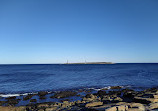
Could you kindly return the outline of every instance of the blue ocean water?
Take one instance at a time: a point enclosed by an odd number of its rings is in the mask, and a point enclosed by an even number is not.
[[[91,64],[57,64],[40,64],[6,65],[0,65],[0,93],[24,93],[29,92],[48,91],[65,90],[70,89],[91,88],[100,88],[110,86],[129,86],[135,88],[148,88],[158,86],[158,64],[154,63],[151,64],[147,63],[134,63],[130,64],[124,63],[119,63],[115,64],[97,64],[99,65]]]

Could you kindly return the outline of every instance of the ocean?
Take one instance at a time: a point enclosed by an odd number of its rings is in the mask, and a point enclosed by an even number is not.
[[[0,93],[3,94],[10,94],[27,93],[43,91],[54,91],[69,90],[73,89],[92,88],[100,88],[112,86],[121,86],[135,88],[133,89],[139,90],[158,86],[158,64],[156,63],[119,63],[115,64],[31,64],[9,65],[0,65]]]

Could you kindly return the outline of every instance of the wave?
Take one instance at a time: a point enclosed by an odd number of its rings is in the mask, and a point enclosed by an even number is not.
[[[23,94],[0,94],[0,97],[8,97],[19,96],[23,96],[31,94],[38,94],[36,93],[25,93]]]
[[[87,89],[99,91],[100,90],[104,90],[104,89],[108,90],[113,89],[111,88],[116,86],[106,86],[108,87],[96,88],[85,88]],[[132,86],[130,86],[118,86],[121,88],[128,88]]]

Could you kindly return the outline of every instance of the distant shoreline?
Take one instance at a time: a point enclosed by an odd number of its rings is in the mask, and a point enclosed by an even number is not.
[[[63,63],[66,64],[114,64],[116,63],[108,62],[84,62],[86,63],[82,62],[80,63]]]

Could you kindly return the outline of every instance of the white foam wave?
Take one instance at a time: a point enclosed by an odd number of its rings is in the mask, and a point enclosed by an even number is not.
[[[97,91],[105,89],[110,90],[108,89],[112,89],[110,88],[115,86],[106,86],[108,87],[96,88],[86,88],[89,89],[96,90]],[[130,86],[120,86],[118,87],[125,88],[132,87]]]
[[[31,94],[38,94],[38,92],[34,93],[29,93],[17,94],[0,94],[0,97],[8,97],[19,96],[23,96]],[[48,94],[53,93],[51,91],[47,91]]]
[[[25,93],[23,94],[0,94],[0,97],[9,97],[18,96],[22,96],[30,94],[37,94],[35,93]]]

